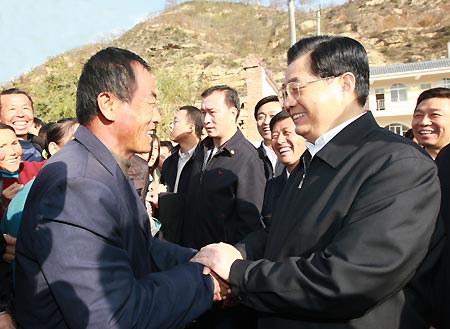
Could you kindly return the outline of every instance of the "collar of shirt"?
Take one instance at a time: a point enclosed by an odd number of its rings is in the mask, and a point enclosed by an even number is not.
[[[264,143],[264,141],[262,141],[261,144],[266,156],[267,156],[272,164],[272,168],[273,166],[274,170],[278,159],[276,153],[271,149],[267,147]]]
[[[115,153],[110,150],[111,153],[114,158],[117,162],[121,170],[125,176],[126,177],[128,178],[128,171],[131,165],[131,161]]]
[[[311,155],[311,159],[313,158],[316,153],[317,153],[340,132],[346,127],[363,115],[367,112],[364,112],[359,115],[348,120],[342,123],[324,134],[317,139],[316,140],[314,144],[307,141],[305,141],[305,145]]]
[[[181,152],[181,147],[178,151],[179,158],[183,160],[183,159],[188,158],[189,160],[192,156],[197,146],[196,144],[193,148],[191,148],[188,152],[184,153]]]

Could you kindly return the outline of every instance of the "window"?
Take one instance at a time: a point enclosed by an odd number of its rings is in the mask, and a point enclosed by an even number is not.
[[[431,84],[429,83],[425,83],[427,84],[422,84],[420,85],[420,89],[423,90],[431,89]]]
[[[384,89],[382,88],[377,88],[375,89],[376,103],[376,110],[378,111],[385,110],[385,100]]]
[[[450,88],[450,78],[445,78],[443,79],[438,81],[437,84],[438,87]]]
[[[391,87],[391,102],[402,102],[407,100],[407,95],[406,86],[402,84],[393,84]]]
[[[398,123],[393,123],[383,127],[393,132],[402,136],[404,135],[404,134],[409,128],[408,126]]]

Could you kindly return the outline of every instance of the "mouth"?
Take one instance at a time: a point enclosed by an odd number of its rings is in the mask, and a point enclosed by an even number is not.
[[[433,134],[433,131],[429,130],[423,130],[419,131],[419,134],[422,135],[428,135]]]
[[[280,155],[283,155],[287,153],[292,151],[291,147],[287,146],[283,146],[279,148],[279,151]]]
[[[24,120],[19,120],[15,121],[12,121],[12,123],[15,127],[22,128],[22,129],[27,127],[28,123],[28,121]]]
[[[291,116],[293,120],[293,121],[297,120],[301,118],[306,114],[303,113],[296,113]]]

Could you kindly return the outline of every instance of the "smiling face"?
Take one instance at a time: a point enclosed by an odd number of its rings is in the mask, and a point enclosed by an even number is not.
[[[271,137],[270,125],[270,121],[272,118],[274,116],[282,110],[280,102],[269,102],[261,106],[258,110],[256,119],[257,127],[259,133],[264,140],[270,145]]]
[[[0,161],[0,168],[6,171],[10,172],[14,172],[18,170],[21,162],[22,150],[21,146],[16,135],[12,130],[8,129],[0,129],[0,152],[5,155],[4,159]]]
[[[5,124],[9,125],[14,128],[16,134],[18,138],[27,140],[27,135],[33,124],[34,115],[32,106],[31,102],[28,97],[24,94],[5,94],[0,96],[1,109],[0,112],[0,121]]]
[[[128,158],[134,153],[144,153],[149,152],[152,139],[151,132],[154,126],[153,120],[153,116],[156,105],[156,86],[155,81],[151,73],[140,64],[136,63],[132,65],[135,74],[137,87],[132,97],[131,101],[127,102],[119,101],[120,106],[119,113],[115,120],[117,124],[116,132],[117,138],[120,142],[120,147],[116,152],[121,155]]]
[[[414,111],[412,122],[412,127],[414,135],[418,141],[428,152],[433,157],[446,145],[450,143],[450,98],[428,98],[419,103]]]
[[[291,172],[299,162],[301,155],[305,149],[305,139],[299,135],[295,131],[296,127],[294,123],[291,118],[288,117],[275,123],[273,127],[272,136],[272,147],[276,154],[279,160],[285,165],[289,172]]]
[[[296,59],[288,66],[285,77],[285,85],[290,82],[295,82],[304,83],[314,81],[300,88],[297,100],[288,95],[284,100],[284,106],[286,110],[292,118],[295,124],[297,133],[312,143],[318,138],[341,123],[345,121],[344,108],[341,103],[342,97],[342,89],[340,83],[340,77],[320,80],[320,77],[314,76],[311,71],[309,53]]]

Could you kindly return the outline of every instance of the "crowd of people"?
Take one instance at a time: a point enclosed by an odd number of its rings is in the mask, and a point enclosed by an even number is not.
[[[0,92],[0,167],[2,195],[0,249],[0,329],[27,328],[153,328],[228,329],[251,328],[360,329],[449,329],[450,319],[446,308],[450,303],[450,259],[448,199],[449,195],[450,123],[450,88],[432,88],[421,93],[412,112],[411,136],[405,138],[380,127],[365,106],[369,92],[369,65],[366,51],[360,43],[352,38],[326,35],[301,39],[288,50],[285,78],[279,94],[262,98],[254,107],[254,117],[262,141],[256,148],[236,126],[242,105],[236,90],[226,85],[215,85],[200,93],[201,107],[186,105],[176,109],[170,128],[170,141],[160,141],[156,130],[161,118],[157,108],[157,83],[147,62],[128,50],[110,47],[100,50],[85,63],[79,80],[76,97],[76,118],[66,118],[46,124],[34,117],[33,98],[24,91],[13,87]]]

